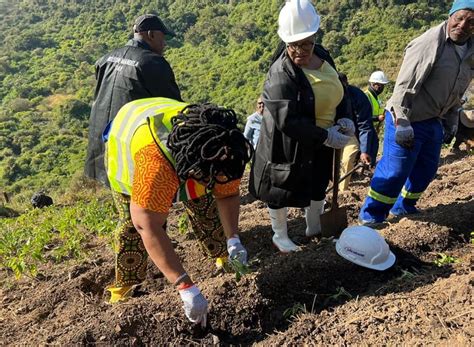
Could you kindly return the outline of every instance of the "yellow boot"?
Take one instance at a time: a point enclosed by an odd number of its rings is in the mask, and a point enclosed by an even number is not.
[[[116,287],[110,286],[106,288],[111,294],[111,296],[109,300],[109,303],[113,304],[118,302],[127,300],[128,298],[132,296],[133,292],[134,286],[128,286]]]

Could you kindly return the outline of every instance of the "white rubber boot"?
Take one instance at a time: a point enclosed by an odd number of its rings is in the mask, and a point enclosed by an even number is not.
[[[305,207],[305,217],[307,226],[305,232],[306,236],[311,237],[321,233],[321,229],[320,216],[323,212],[324,206],[324,200],[319,201],[315,201],[311,200],[310,205],[311,206]]]
[[[293,243],[289,238],[287,232],[287,207],[279,209],[274,209],[268,208],[271,220],[272,229],[274,233],[272,240],[275,246],[283,253],[287,253],[298,250],[298,246]]]

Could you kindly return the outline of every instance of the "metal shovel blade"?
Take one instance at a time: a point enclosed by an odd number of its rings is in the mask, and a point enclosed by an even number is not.
[[[320,217],[321,223],[322,237],[338,237],[347,226],[348,226],[346,208],[344,207],[339,207],[337,199],[338,197],[338,183],[332,185],[333,195],[330,209],[322,214]],[[341,150],[335,150],[333,158],[333,182],[339,182],[340,170],[340,164]]]
[[[347,212],[345,207],[337,207],[336,209],[332,208],[324,213],[320,216],[322,232],[322,237],[338,237],[342,232],[348,225],[347,216]]]

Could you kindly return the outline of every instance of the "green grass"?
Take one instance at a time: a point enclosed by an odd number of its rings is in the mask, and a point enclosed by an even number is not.
[[[6,218],[0,219],[0,267],[10,269],[18,279],[23,275],[35,275],[40,264],[50,261],[56,263],[68,259],[79,259],[85,257],[87,251],[85,245],[95,236],[104,237],[112,243],[112,232],[116,226],[112,214],[113,209],[110,202],[99,201],[96,199],[91,201],[79,201],[75,205],[60,207],[54,205],[47,208],[29,210],[17,218]]]

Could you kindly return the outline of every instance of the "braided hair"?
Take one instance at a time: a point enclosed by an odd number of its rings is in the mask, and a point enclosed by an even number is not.
[[[233,110],[210,104],[193,104],[187,106],[172,119],[173,126],[168,138],[167,146],[175,160],[177,175],[184,180],[191,177],[207,183],[207,187],[211,190],[215,183],[225,183],[242,177],[246,165],[250,160],[253,154],[253,147],[237,127],[237,116]]]

